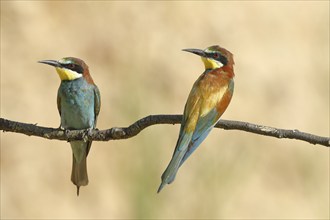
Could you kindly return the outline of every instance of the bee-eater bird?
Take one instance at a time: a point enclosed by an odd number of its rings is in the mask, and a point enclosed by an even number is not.
[[[60,128],[71,130],[92,129],[96,127],[97,117],[99,113],[101,104],[100,97],[100,93],[98,88],[95,84],[89,72],[89,69],[83,60],[72,57],[66,57],[58,61],[52,60],[48,60],[38,61],[41,63],[54,66],[61,80],[60,86],[58,90],[57,101],[57,105],[61,120]],[[86,141],[80,140],[78,141],[71,141],[70,143],[73,153],[73,163],[72,167],[71,180],[77,187],[77,195],[79,195],[79,188],[88,184],[88,180],[86,159],[91,147],[92,141]]]
[[[225,49],[216,45],[209,47],[204,50],[196,49],[184,49],[183,51],[190,52],[200,56],[205,66],[205,70],[203,73],[194,84],[190,93],[184,109],[184,112],[179,135],[175,149],[170,163],[161,177],[161,183],[157,192],[159,193],[165,185],[173,182],[179,168],[185,161],[196,149],[207,136],[218,121],[230,103],[233,94],[234,86],[234,72],[233,68],[234,62],[232,53]]]

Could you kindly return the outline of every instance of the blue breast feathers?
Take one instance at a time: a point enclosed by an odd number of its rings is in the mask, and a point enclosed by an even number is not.
[[[83,77],[72,81],[62,81],[58,91],[58,95],[61,101],[61,127],[68,129],[79,129],[94,128],[95,124],[94,101],[94,85],[88,84]]]

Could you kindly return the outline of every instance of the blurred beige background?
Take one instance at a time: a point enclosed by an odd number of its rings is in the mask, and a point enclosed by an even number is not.
[[[54,69],[36,62],[43,59],[59,59],[66,56],[76,56],[86,61],[102,94],[102,107],[98,122],[99,130],[117,126],[127,126],[138,119],[151,114],[181,114],[187,97],[193,83],[203,71],[203,65],[198,57],[180,50],[184,48],[204,48],[211,45],[218,44],[230,50],[235,56],[235,92],[232,102],[223,118],[250,122],[282,128],[295,129],[329,137],[329,1],[279,2],[123,2],[101,1],[97,2],[63,1],[1,1],[1,117],[18,121],[52,127],[59,127],[59,117],[56,106],[56,95],[60,80]],[[167,187],[157,196],[156,191],[160,182],[160,177],[171,157],[179,131],[179,125],[156,125],[145,130],[136,137],[126,140],[103,142],[94,142],[88,160],[90,184],[82,188],[79,198],[70,179],[72,158],[69,143],[10,133],[1,133],[1,218],[60,219],[189,218],[203,218],[322,219],[329,218],[329,148],[294,140],[278,139],[237,131],[213,130],[208,138],[180,170],[175,182]]]

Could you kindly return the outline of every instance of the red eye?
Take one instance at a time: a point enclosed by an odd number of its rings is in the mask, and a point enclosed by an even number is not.
[[[219,58],[219,54],[218,53],[214,53],[213,56],[215,59]]]

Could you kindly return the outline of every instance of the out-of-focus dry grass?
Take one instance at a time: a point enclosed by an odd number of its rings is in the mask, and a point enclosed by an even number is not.
[[[1,117],[19,121],[54,127],[59,126],[59,117],[56,107],[56,95],[60,80],[53,68],[35,62],[44,59],[58,59],[68,55],[83,58],[90,67],[92,75],[102,93],[102,107],[97,126],[102,129],[114,126],[126,126],[145,115],[162,113],[175,114],[182,113],[184,104],[194,81],[203,72],[203,66],[198,57],[179,51],[184,48],[204,48],[216,43],[234,52],[236,64],[235,92],[233,100],[223,118],[246,121],[284,128],[293,128],[329,137],[329,1],[295,2],[123,2],[1,1]],[[94,142],[88,161],[90,184],[82,188],[80,197],[76,198],[74,185],[70,182],[71,162],[71,150],[68,143],[8,133],[1,133],[1,218],[49,218],[53,219],[86,218],[260,218],[329,218],[329,149],[293,140],[281,140],[235,131],[214,130],[196,153],[186,163],[179,172],[175,182],[167,187],[157,196],[156,191],[162,173],[170,159],[179,130],[179,125],[159,125],[148,129],[132,139],[107,142]]]

